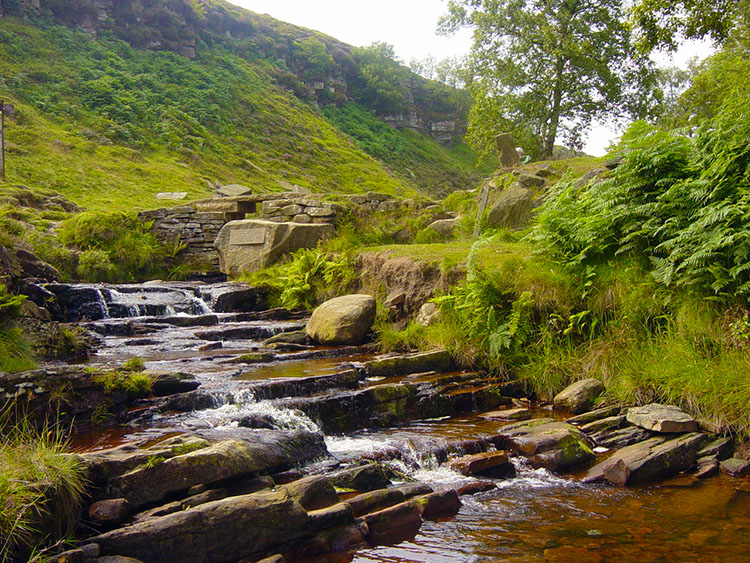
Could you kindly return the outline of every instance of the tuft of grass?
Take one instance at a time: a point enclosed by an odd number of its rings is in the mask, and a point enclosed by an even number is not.
[[[150,393],[153,384],[153,380],[149,374],[142,371],[128,371],[122,369],[118,370],[106,371],[96,373],[93,378],[94,383],[103,387],[105,393],[110,394],[117,391],[123,391],[127,393],[129,397],[136,398],[146,396]]]
[[[121,368],[124,371],[136,373],[145,371],[145,365],[143,359],[138,357],[133,357],[124,362]]]
[[[8,429],[9,411],[2,414],[4,431],[0,437],[0,555],[0,561],[9,561],[29,555],[34,549],[42,549],[72,535],[77,524],[86,484],[84,468],[78,457],[67,454],[67,445],[58,427],[50,427],[37,431],[22,422]]]

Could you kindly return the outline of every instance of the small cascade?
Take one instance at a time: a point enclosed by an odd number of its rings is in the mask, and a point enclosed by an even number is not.
[[[110,313],[108,305],[103,292],[101,288],[96,288],[94,293],[97,297],[95,304],[101,312],[101,318],[110,318]]]
[[[213,408],[190,412],[179,416],[175,422],[179,422],[180,426],[195,429],[261,428],[292,431],[297,430],[319,433],[320,429],[314,422],[302,413],[295,410],[280,408],[266,400],[257,401],[251,390],[240,390],[228,393],[218,393],[211,395],[216,406]]]

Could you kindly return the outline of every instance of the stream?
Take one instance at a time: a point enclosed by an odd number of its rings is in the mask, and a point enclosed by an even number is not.
[[[425,522],[415,538],[390,546],[379,546],[350,553],[330,554],[302,562],[454,563],[496,561],[686,561],[719,562],[750,560],[750,480],[719,476],[700,481],[681,476],[656,485],[623,488],[582,484],[575,475],[558,476],[543,469],[533,469],[523,458],[513,458],[518,477],[495,481],[498,488],[462,497],[463,506],[454,518],[439,522]],[[286,408],[278,401],[257,399],[256,386],[265,381],[284,381],[336,374],[373,357],[369,351],[354,350],[341,356],[324,349],[278,352],[273,360],[247,365],[232,361],[240,355],[258,352],[263,340],[274,334],[304,327],[304,319],[259,319],[251,313],[217,311],[210,287],[187,283],[132,286],[76,286],[92,298],[83,308],[83,324],[103,337],[101,349],[88,361],[92,365],[113,365],[135,357],[143,359],[147,370],[193,374],[213,400],[213,407],[190,412],[134,416],[131,425],[94,430],[83,426],[72,441],[78,451],[99,450],[134,440],[153,440],[183,432],[200,431],[208,435],[240,437],[249,430],[242,421],[261,420],[278,429],[320,430],[317,424],[299,410]],[[496,429],[500,423],[469,414],[454,417],[412,421],[393,427],[362,429],[343,435],[325,435],[326,446],[334,458],[347,459],[362,456],[385,459],[395,470],[440,489],[475,480],[452,471],[432,454],[441,444],[475,438]],[[533,416],[553,416],[550,410],[538,409]]]

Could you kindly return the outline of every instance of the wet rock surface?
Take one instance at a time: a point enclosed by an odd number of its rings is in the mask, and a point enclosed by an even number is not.
[[[146,426],[159,437],[83,454],[90,481],[89,525],[96,525],[99,535],[91,538],[104,557],[133,557],[143,561],[180,560],[256,560],[279,556],[291,561],[412,538],[426,520],[450,519],[460,509],[460,495],[502,495],[515,476],[576,472],[589,468],[588,479],[623,485],[659,480],[682,472],[694,471],[692,479],[706,479],[720,470],[743,476],[742,460],[719,463],[732,455],[731,439],[695,433],[662,433],[633,424],[621,406],[604,407],[563,421],[542,417],[553,413],[527,400],[522,384],[482,372],[456,371],[446,351],[379,356],[369,346],[285,351],[275,345],[311,346],[307,334],[300,331],[299,314],[287,310],[219,312],[210,292],[183,289],[207,306],[198,314],[127,316],[86,322],[104,337],[101,362],[120,361],[139,353],[149,374],[161,369],[149,397],[122,401],[122,416],[139,428]],[[401,482],[433,470],[452,474],[450,482]],[[15,380],[14,392],[38,385],[31,373]],[[97,516],[120,502],[130,507],[111,519]],[[213,295],[233,295],[240,309],[244,288],[228,288]],[[369,437],[367,451],[353,447],[363,436]],[[610,457],[595,466],[596,453],[605,452]],[[447,437],[436,439],[426,429],[438,429]],[[281,527],[279,515],[289,513],[290,522]],[[239,533],[248,536],[226,548]]]

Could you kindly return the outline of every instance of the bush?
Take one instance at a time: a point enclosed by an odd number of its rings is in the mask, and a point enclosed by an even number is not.
[[[702,124],[694,134],[661,131],[640,122],[632,126],[623,138],[624,161],[609,178],[583,190],[565,182],[558,186],[541,213],[533,239],[550,254],[574,267],[584,269],[621,255],[633,259],[649,269],[654,278],[666,286],[682,288],[708,295],[749,297],[750,290],[750,96],[737,96],[728,100],[719,116]]]
[[[80,251],[76,274],[80,280],[96,282],[118,282],[143,280],[153,277],[162,277],[167,276],[172,256],[174,253],[161,244],[150,231],[150,225],[139,221],[135,215],[118,212],[113,213],[87,212],[65,221],[60,225],[60,241]]]

